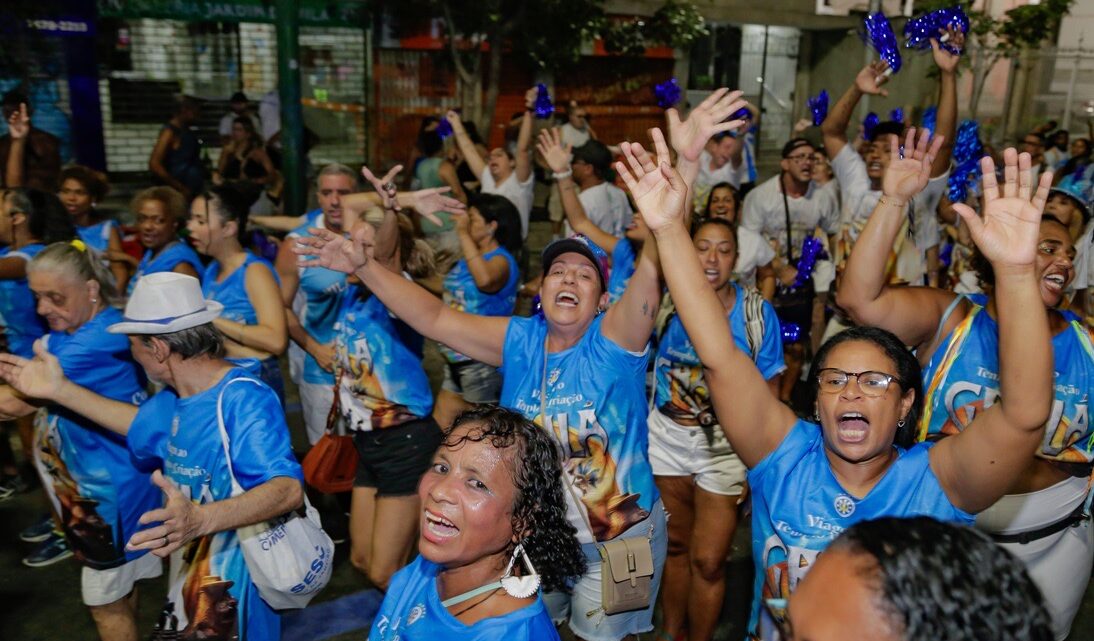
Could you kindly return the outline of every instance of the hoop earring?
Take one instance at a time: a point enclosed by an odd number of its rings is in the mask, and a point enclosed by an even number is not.
[[[540,586],[540,577],[536,572],[522,544],[517,544],[503,576],[500,581],[502,587],[506,593],[515,598],[529,598],[537,592]],[[521,577],[512,576],[512,570],[519,555],[521,557],[528,574]]]

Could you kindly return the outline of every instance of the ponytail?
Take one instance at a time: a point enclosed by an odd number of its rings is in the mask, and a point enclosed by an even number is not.
[[[107,306],[116,306],[120,304],[119,295],[112,276],[102,264],[98,256],[79,239],[66,242],[59,242],[51,244],[36,255],[27,265],[27,272],[44,271],[67,276],[79,281],[96,281],[99,285],[100,297]]]

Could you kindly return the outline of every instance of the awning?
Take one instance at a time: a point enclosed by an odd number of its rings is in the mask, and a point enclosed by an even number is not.
[[[131,19],[148,18],[177,20],[191,22],[242,22],[275,23],[277,19],[275,4],[272,0],[98,0],[99,16]],[[299,24],[306,26],[364,26],[367,14],[365,1],[298,0]]]

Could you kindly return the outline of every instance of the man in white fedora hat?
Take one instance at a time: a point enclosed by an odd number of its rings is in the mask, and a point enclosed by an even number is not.
[[[0,357],[0,372],[20,393],[60,404],[127,438],[129,448],[139,465],[155,470],[151,480],[165,492],[165,507],[144,513],[139,523],[149,526],[130,537],[128,548],[172,558],[170,587],[163,621],[177,621],[177,631],[230,627],[214,638],[273,639],[280,638],[280,616],[261,599],[240,550],[235,529],[267,520],[299,508],[303,502],[302,471],[291,450],[288,431],[281,406],[273,390],[224,359],[223,339],[212,323],[222,309],[219,303],[204,299],[197,278],[166,271],[148,275],[139,281],[126,307],[123,321],[110,326],[107,331],[129,335],[133,356],[151,378],[167,387],[138,407],[105,398],[67,380],[56,359],[39,344],[33,361],[6,354]],[[229,443],[230,471],[218,425],[218,400]],[[231,472],[245,492],[232,498]],[[201,585],[231,586],[212,594]]]

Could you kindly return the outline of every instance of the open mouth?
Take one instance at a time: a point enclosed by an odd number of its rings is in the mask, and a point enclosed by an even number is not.
[[[709,282],[714,283],[720,280],[720,272],[716,269],[705,269],[704,274]]]
[[[846,412],[839,415],[837,419],[837,432],[840,441],[848,443],[856,443],[864,441],[868,432],[869,422],[867,418],[860,412]]]
[[[580,300],[578,296],[570,292],[563,291],[556,295],[555,300],[557,306],[575,308],[579,305]]]
[[[424,530],[431,536],[429,538],[433,540],[442,540],[451,538],[455,536],[459,533],[459,528],[449,520],[428,510],[424,510],[425,522],[425,526]]]
[[[869,163],[867,167],[871,171],[877,171],[879,172],[883,170],[882,164],[878,161],[874,161]]]
[[[1046,288],[1055,293],[1062,293],[1067,283],[1066,277],[1064,274],[1056,273],[1045,275],[1042,280],[1046,284]]]

